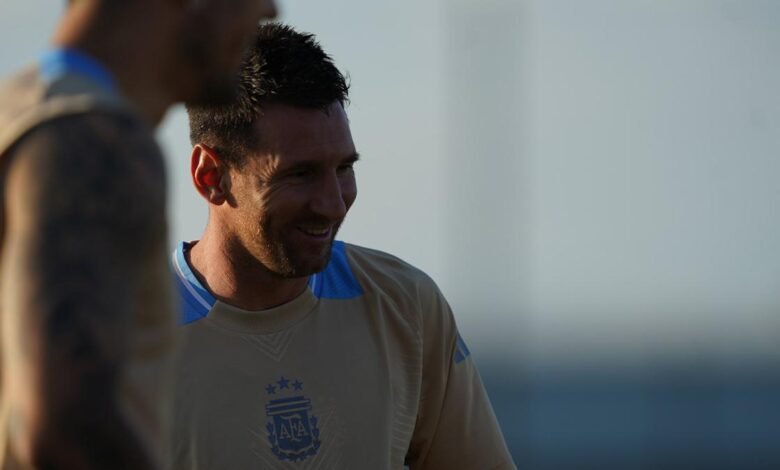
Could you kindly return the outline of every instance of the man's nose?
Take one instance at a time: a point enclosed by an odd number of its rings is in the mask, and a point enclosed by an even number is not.
[[[334,221],[343,219],[346,216],[347,208],[342,189],[340,180],[336,174],[324,176],[312,203],[312,208],[314,212],[327,218]]]

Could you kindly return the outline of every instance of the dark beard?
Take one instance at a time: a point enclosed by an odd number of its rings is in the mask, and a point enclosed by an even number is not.
[[[320,272],[326,268],[330,260],[335,239],[335,234],[329,243],[323,264],[315,269],[301,269],[297,268],[298,263],[287,255],[287,251],[282,244],[274,246],[267,246],[268,252],[273,253],[273,257],[275,266],[272,272],[280,278],[289,279],[298,278],[311,275]]]
[[[273,266],[267,266],[276,276],[286,279],[298,278],[311,275],[320,272],[326,268],[330,260],[332,254],[333,246],[343,221],[335,225],[332,236],[329,242],[322,264],[314,268],[307,267],[301,270],[301,260],[296,259],[295,253],[293,247],[287,247],[283,241],[278,239],[275,240],[266,234],[265,238],[266,242],[264,245],[266,256],[273,262]]]

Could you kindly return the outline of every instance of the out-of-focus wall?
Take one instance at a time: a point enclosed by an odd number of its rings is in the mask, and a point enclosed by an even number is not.
[[[442,3],[447,69],[446,157],[449,161],[445,286],[483,356],[483,374],[518,464],[526,468],[774,468],[780,463],[777,441],[780,347],[780,254],[780,184],[780,95],[776,91],[780,70],[780,4],[771,2],[465,1]]]

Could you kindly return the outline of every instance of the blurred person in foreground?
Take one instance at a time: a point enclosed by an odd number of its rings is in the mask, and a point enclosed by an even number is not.
[[[407,464],[413,469],[514,469],[482,383],[446,301],[429,276],[389,254],[333,240],[357,194],[354,165],[358,158],[345,110],[349,90],[344,78],[312,36],[278,24],[260,26],[258,36],[241,69],[239,98],[233,106],[189,106],[192,142],[191,174],[195,187],[210,207],[207,226],[200,241],[180,244],[173,257],[183,305],[184,340],[176,376],[173,468],[201,469],[264,468],[398,469]]]
[[[152,133],[170,105],[180,101],[199,103],[228,99],[234,91],[235,75],[246,43],[262,17],[275,16],[272,0],[200,0],[70,0],[49,48],[36,63],[0,84],[0,163],[2,167],[2,275],[0,283],[2,346],[2,383],[0,403],[0,468],[137,469],[160,468],[165,465],[170,419],[170,378],[175,320],[170,272],[167,268],[166,189],[163,160]]]

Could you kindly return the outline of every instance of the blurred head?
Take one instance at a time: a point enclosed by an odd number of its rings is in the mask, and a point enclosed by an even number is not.
[[[276,17],[276,10],[274,0],[187,0],[177,42],[178,72],[169,75],[177,78],[177,82],[169,85],[184,92],[180,100],[195,104],[227,103],[234,98],[236,82],[236,72],[240,64],[243,53],[256,30],[259,20]],[[186,76],[187,80],[181,80],[182,76]]]
[[[194,184],[203,197],[210,202],[210,225],[214,224],[233,251],[264,267],[273,274],[287,278],[307,276],[323,269],[327,263],[332,243],[343,220],[356,197],[356,186],[353,165],[357,157],[344,107],[348,98],[348,86],[343,76],[311,35],[298,33],[283,24],[261,25],[239,72],[238,95],[234,103],[224,106],[188,106],[193,150],[191,167]]]
[[[137,83],[146,88],[146,94],[164,95],[166,103],[183,101],[195,104],[228,102],[235,94],[236,74],[244,52],[260,21],[277,16],[275,0],[69,0],[65,15],[58,26],[53,42],[58,45],[77,48],[93,55],[110,64],[113,71],[123,74],[126,89]],[[135,90],[135,94],[143,94],[143,90]]]

